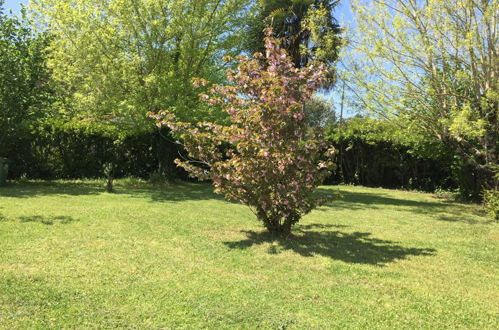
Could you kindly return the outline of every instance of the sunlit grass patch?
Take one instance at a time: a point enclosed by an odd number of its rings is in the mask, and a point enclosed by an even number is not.
[[[429,194],[358,187],[324,187],[320,189],[340,191],[342,197],[304,217],[288,238],[274,237],[266,233],[247,208],[214,195],[209,185],[188,183],[159,187],[137,183],[130,185],[118,181],[115,193],[105,193],[102,181],[77,182],[32,182],[12,184],[0,189],[0,328],[69,328],[73,327],[196,328],[436,328],[447,327],[494,328],[497,323],[499,232],[496,223],[487,220],[478,205],[446,202]]]

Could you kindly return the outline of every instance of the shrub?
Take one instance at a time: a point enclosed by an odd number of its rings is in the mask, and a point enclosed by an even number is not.
[[[232,84],[227,86],[213,85],[209,90],[211,95],[200,95],[209,105],[221,107],[230,116],[231,126],[224,126],[206,122],[195,125],[177,122],[172,114],[165,112],[155,115],[159,126],[166,125],[178,134],[190,157],[177,163],[197,178],[212,180],[216,192],[223,194],[230,199],[235,199],[250,207],[259,220],[273,233],[289,234],[292,225],[322,201],[312,195],[317,186],[321,183],[332,163],[319,161],[326,148],[325,143],[310,135],[303,106],[323,81],[326,72],[322,65],[311,65],[306,68],[296,69],[268,28],[265,40],[266,55],[255,53],[254,58],[239,57],[238,70],[228,70],[228,79]],[[195,85],[206,86],[208,82],[201,80],[194,80]],[[324,153],[330,156],[333,150]]]
[[[489,190],[485,190],[483,194],[483,202],[485,207],[487,211],[487,215],[494,220],[499,220],[499,191],[495,189],[491,189]]]
[[[160,171],[156,170],[151,173],[149,177],[148,182],[153,185],[161,185],[166,183],[167,181],[165,177]]]

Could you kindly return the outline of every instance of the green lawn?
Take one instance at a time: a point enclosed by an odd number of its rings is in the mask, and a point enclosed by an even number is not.
[[[225,201],[212,193],[210,185],[182,184],[160,189],[121,184],[115,194],[104,193],[102,186],[94,183],[50,183],[30,182],[0,187],[0,328],[249,328],[301,329],[336,328],[465,328],[488,329],[497,328],[499,311],[499,224],[487,220],[478,205],[454,203],[423,193],[345,186],[322,188],[341,192],[342,198],[305,216],[288,239],[278,240],[268,236],[246,207]]]

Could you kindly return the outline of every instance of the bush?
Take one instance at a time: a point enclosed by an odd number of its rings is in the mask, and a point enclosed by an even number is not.
[[[33,132],[8,141],[0,145],[0,154],[10,159],[12,163],[9,172],[9,179],[18,179],[23,176],[30,179],[69,179],[102,178],[104,164],[112,162],[114,166],[114,178],[119,178],[131,176],[147,179],[150,173],[160,168],[162,173],[171,174],[180,179],[184,179],[188,176],[172,162],[182,151],[178,145],[163,136],[169,137],[169,132],[165,129],[161,132],[154,130],[138,133],[124,138],[117,146],[114,139],[103,133],[82,125],[74,126],[68,124],[48,123]]]
[[[155,185],[161,185],[166,183],[167,181],[165,177],[160,171],[156,170],[151,173],[148,180],[149,183]]]
[[[439,144],[429,140],[418,140],[409,133],[386,121],[367,117],[363,118],[358,116],[347,119],[328,127],[326,131],[328,141],[338,150],[337,161],[338,167],[327,180],[327,184],[356,184],[376,187],[413,189],[425,191],[434,191],[438,188],[447,190],[458,188],[457,174],[463,173],[469,173],[469,169],[452,168],[453,159],[451,154]],[[468,186],[472,186],[472,181]]]
[[[483,194],[483,202],[485,207],[487,211],[487,215],[492,219],[498,221],[499,219],[499,191],[495,189],[491,189],[489,190],[485,190]]]
[[[223,194],[229,199],[238,200],[249,207],[271,233],[289,235],[292,225],[323,201],[314,196],[313,192],[327,174],[331,163],[320,161],[321,154],[326,145],[310,136],[303,105],[324,81],[325,71],[322,65],[296,69],[268,28],[265,39],[266,55],[256,53],[253,60],[240,56],[237,71],[228,70],[228,80],[234,84],[224,86],[216,85],[210,87],[210,95],[202,94],[200,98],[207,100],[208,104],[221,107],[229,116],[231,126],[223,126],[206,122],[195,125],[175,121],[175,115],[165,112],[155,115],[159,126],[166,125],[179,135],[189,156],[177,162],[195,178],[213,181],[215,192]],[[194,80],[195,85],[206,86],[207,82],[202,80]]]

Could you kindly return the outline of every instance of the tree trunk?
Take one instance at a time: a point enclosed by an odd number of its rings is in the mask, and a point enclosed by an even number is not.
[[[173,148],[173,144],[168,140],[169,135],[169,131],[162,127],[158,133],[157,149],[158,165],[158,172],[169,182],[173,182],[177,178],[178,170],[173,161],[179,156],[176,152],[176,148]]]
[[[280,218],[275,217],[273,218],[267,216],[263,210],[259,209],[257,213],[258,220],[262,221],[265,227],[272,235],[279,236],[289,236],[291,232],[291,227],[294,222],[290,219],[286,219],[282,222]]]

